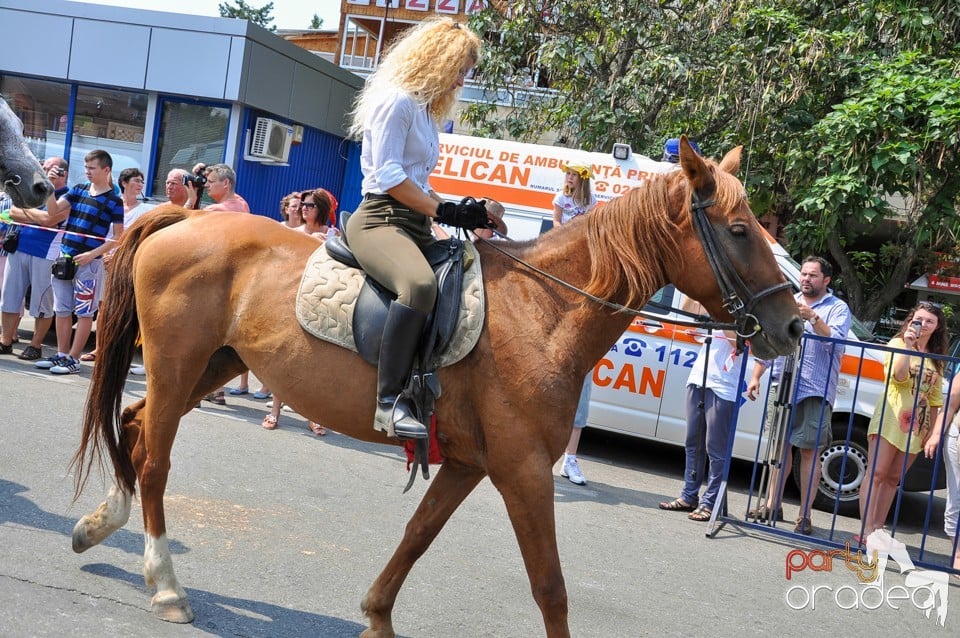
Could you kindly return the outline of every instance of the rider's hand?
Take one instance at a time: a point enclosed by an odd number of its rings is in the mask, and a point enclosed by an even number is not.
[[[436,215],[437,222],[469,230],[490,227],[490,220],[485,207],[486,201],[482,200],[478,201],[471,197],[466,197],[457,204],[450,202],[442,202],[438,204]]]

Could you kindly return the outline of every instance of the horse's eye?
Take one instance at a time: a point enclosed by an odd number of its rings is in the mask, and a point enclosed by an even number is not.
[[[730,226],[730,231],[732,235],[738,236],[742,236],[747,234],[747,225],[743,223],[736,223]]]

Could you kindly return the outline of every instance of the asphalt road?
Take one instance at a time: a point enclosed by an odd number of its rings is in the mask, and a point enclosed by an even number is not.
[[[422,480],[404,496],[405,467],[397,449],[357,442],[335,433],[319,439],[307,431],[304,419],[284,411],[278,431],[264,431],[258,425],[265,411],[261,401],[230,397],[226,408],[206,404],[182,419],[165,501],[174,567],[191,600],[197,619],[188,626],[166,624],[149,614],[149,593],[142,579],[143,540],[139,506],[135,506],[128,526],[80,556],[71,552],[71,530],[77,519],[95,508],[106,491],[96,476],[75,504],[68,465],[79,438],[79,416],[86,394],[90,363],[81,375],[55,378],[9,356],[0,358],[3,415],[0,419],[0,636],[179,637],[183,636],[356,637],[365,627],[359,601],[387,560],[426,487]],[[960,630],[960,594],[955,579],[949,591],[955,602],[942,629],[907,602],[899,608],[850,609],[855,576],[836,559],[830,571],[803,571],[785,579],[785,561],[797,542],[729,523],[708,540],[704,525],[658,509],[656,503],[679,494],[683,451],[587,430],[581,445],[581,464],[590,484],[581,488],[557,477],[555,494],[559,544],[570,602],[570,626],[573,637],[700,636],[741,638],[761,635],[948,636]],[[396,631],[406,637],[515,638],[543,635],[543,628],[502,502],[489,481],[481,483],[411,573],[400,594],[394,614]],[[731,486],[731,513],[744,510],[749,467],[737,463]],[[131,399],[144,395],[144,377],[131,377],[127,387]],[[883,587],[905,583],[898,571],[886,570]],[[813,609],[801,597],[813,586],[822,586]],[[832,594],[846,585],[849,589],[838,605]],[[856,522],[844,518],[839,524],[853,531]]]

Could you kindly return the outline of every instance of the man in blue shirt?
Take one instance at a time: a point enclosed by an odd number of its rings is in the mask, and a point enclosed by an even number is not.
[[[31,342],[17,358],[24,360],[36,360],[42,357],[42,342],[53,321],[53,296],[51,280],[51,268],[60,251],[61,233],[54,227],[23,226],[20,232],[17,250],[8,255],[3,277],[1,315],[0,354],[13,354],[12,346],[21,317],[20,313],[29,287],[31,291],[29,312],[34,319],[34,330]],[[67,193],[68,164],[62,157],[50,157],[43,162],[44,172],[55,188],[54,198],[58,199]]]
[[[72,279],[52,279],[58,350],[57,355],[37,361],[36,366],[56,374],[75,374],[80,372],[79,356],[91,332],[94,314],[98,309],[103,281],[103,266],[102,257],[113,244],[104,240],[112,226],[114,239],[119,239],[123,232],[124,207],[121,199],[113,187],[111,178],[112,158],[106,150],[93,150],[84,157],[85,173],[90,182],[72,187],[65,195],[57,199],[51,198],[45,211],[33,209],[12,209],[13,220],[52,227],[66,219],[60,254],[70,257],[77,267]],[[74,313],[78,318],[71,343]]]
[[[796,387],[792,401],[793,411],[789,444],[799,450],[801,460],[800,475],[801,505],[794,532],[806,535],[812,534],[810,509],[817,492],[821,476],[819,452],[831,442],[832,412],[844,348],[842,343],[805,338],[801,346],[801,355],[796,371]],[[851,322],[851,315],[847,304],[833,295],[828,288],[832,274],[832,265],[822,257],[810,256],[804,260],[800,273],[800,292],[796,296],[799,313],[804,321],[805,333],[841,340],[846,339]],[[767,502],[749,516],[763,521],[768,517],[782,519],[781,499],[784,483],[791,470],[792,451],[787,445],[782,472],[772,472]],[[761,378],[769,363],[757,361],[747,392],[748,398],[756,398]],[[779,379],[784,358],[778,358],[774,364],[773,379]]]

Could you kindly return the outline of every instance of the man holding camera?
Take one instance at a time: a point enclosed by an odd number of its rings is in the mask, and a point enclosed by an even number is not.
[[[196,165],[193,170],[193,175],[184,178],[184,185],[189,193],[188,208],[194,207],[202,195],[202,190],[206,188],[210,197],[215,203],[204,207],[204,211],[217,211],[249,213],[250,209],[246,201],[235,192],[236,184],[236,175],[233,169],[225,164],[218,164],[207,166],[201,163]],[[216,392],[206,395],[204,399],[218,405],[225,405],[225,387]]]
[[[832,437],[832,407],[835,400],[841,361],[845,349],[843,343],[804,338],[798,363],[796,387],[792,401],[793,411],[790,438],[782,460],[782,471],[775,470],[771,473],[769,493],[766,502],[748,514],[748,518],[782,520],[782,494],[785,481],[791,470],[792,446],[800,451],[800,481],[801,503],[794,532],[805,535],[813,533],[810,510],[819,488],[821,473],[819,453],[830,444]],[[832,294],[828,287],[833,273],[831,263],[819,256],[810,256],[804,259],[800,272],[800,292],[796,296],[799,313],[804,322],[804,333],[839,340],[846,339],[851,322],[851,315],[847,304]],[[746,396],[752,400],[756,398],[762,376],[769,363],[757,360]],[[780,357],[774,365],[773,378],[779,380],[784,358]]]
[[[165,183],[165,193],[170,203],[179,206],[186,206],[189,198],[189,193],[185,185],[186,179],[190,177],[190,173],[184,169],[173,169],[168,172]]]
[[[204,207],[204,210],[249,213],[250,209],[246,201],[235,192],[236,186],[236,175],[233,169],[225,164],[216,164],[208,167],[203,164],[197,164],[193,171],[193,176],[184,178],[184,183],[189,193],[189,197],[187,207],[194,207],[194,203],[200,199],[203,189],[206,188],[209,196],[215,203]]]
[[[3,278],[0,314],[0,354],[13,354],[12,346],[21,318],[20,312],[27,294],[28,287],[31,291],[29,312],[34,319],[34,331],[30,343],[17,358],[24,360],[36,360],[42,357],[42,342],[53,321],[53,295],[51,281],[51,268],[60,251],[61,233],[55,228],[62,225],[63,218],[58,223],[49,217],[41,217],[41,225],[46,226],[49,221],[53,227],[22,226],[16,250],[8,255]],[[47,177],[54,187],[54,198],[58,199],[68,192],[67,184],[68,164],[62,157],[50,157],[43,162],[42,167]],[[20,211],[14,218],[27,219]]]
[[[79,357],[92,329],[93,317],[99,306],[103,277],[102,257],[113,244],[104,240],[112,227],[114,239],[119,239],[123,232],[124,207],[111,182],[112,158],[106,150],[93,150],[84,157],[85,173],[90,182],[73,186],[62,197],[51,196],[46,211],[32,209],[13,211],[12,216],[15,221],[51,226],[66,220],[60,255],[54,262],[52,282],[58,351],[56,355],[36,362],[36,367],[61,375],[80,373]],[[77,317],[76,329],[71,340],[74,313]]]

